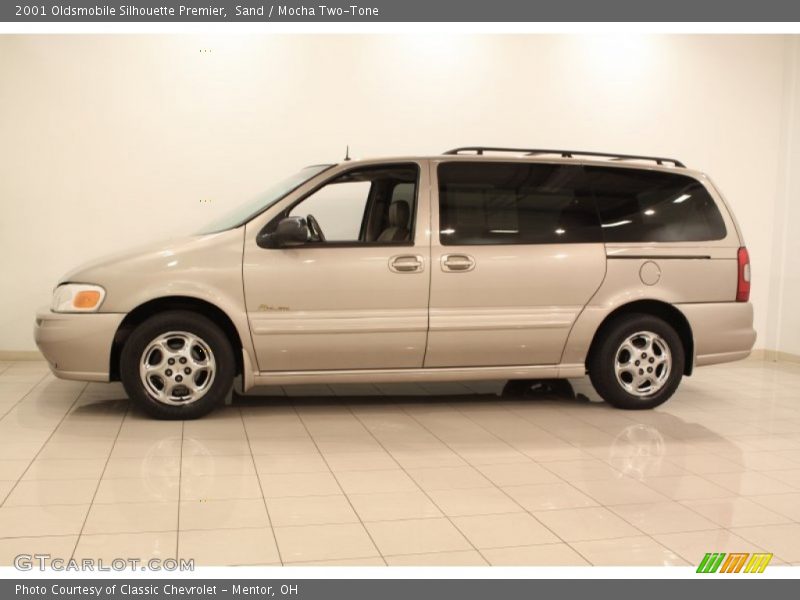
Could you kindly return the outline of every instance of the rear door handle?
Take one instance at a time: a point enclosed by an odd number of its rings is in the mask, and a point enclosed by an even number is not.
[[[399,256],[394,256],[389,259],[389,268],[392,272],[399,273],[411,273],[422,272],[424,269],[424,261],[422,256],[418,255],[397,255]]]
[[[475,267],[475,259],[471,256],[464,254],[449,254],[441,256],[441,264],[442,270],[450,272],[467,272],[473,270]]]

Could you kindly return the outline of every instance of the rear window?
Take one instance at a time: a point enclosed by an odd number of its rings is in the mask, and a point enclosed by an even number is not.
[[[726,228],[718,208],[706,189],[699,181],[684,175],[647,170],[595,167],[585,167],[586,183],[594,192],[606,242],[670,242],[719,240],[726,236]]]
[[[440,215],[440,242],[445,245],[532,244],[602,242],[602,232],[592,196],[582,183],[582,170],[580,166],[525,163],[504,163],[455,162],[440,164],[438,168]]]

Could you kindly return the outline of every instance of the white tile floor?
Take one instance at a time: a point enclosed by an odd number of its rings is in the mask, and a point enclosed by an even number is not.
[[[19,553],[49,553],[55,557],[187,557],[200,564],[519,565],[694,565],[709,551],[766,551],[775,553],[774,563],[800,564],[800,365],[746,361],[698,370],[666,405],[654,411],[620,412],[600,403],[586,380],[573,381],[575,395],[497,396],[503,384],[320,386],[265,390],[266,396],[240,399],[206,419],[182,423],[149,420],[127,402],[120,386],[58,381],[41,362],[0,363],[0,564],[8,564]]]

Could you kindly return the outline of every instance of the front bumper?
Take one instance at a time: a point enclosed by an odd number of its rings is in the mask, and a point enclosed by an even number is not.
[[[59,378],[103,382],[109,381],[110,357],[114,337],[125,315],[120,313],[55,313],[44,307],[37,312],[34,334],[36,344],[48,362],[53,373]]]

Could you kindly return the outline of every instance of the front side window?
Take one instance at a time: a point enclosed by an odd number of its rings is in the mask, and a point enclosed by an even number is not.
[[[591,194],[582,184],[582,171],[581,166],[527,163],[476,162],[465,161],[439,164],[438,171],[440,211],[440,242],[445,245],[540,244],[602,242],[602,235],[597,213]]]
[[[299,216],[315,223],[322,232],[323,239],[311,239],[308,243],[343,243],[347,244],[370,243],[411,243],[413,239],[413,218],[417,196],[418,166],[413,164],[374,166],[354,169],[338,176],[294,205],[276,221],[285,216]]]
[[[299,204],[292,209],[290,216],[313,216],[321,226],[328,241],[358,241],[362,222],[364,217],[371,186],[371,181],[344,181],[327,185]]]
[[[606,242],[661,242],[706,241],[723,239],[726,235],[725,223],[713,199],[703,185],[695,179],[681,174],[646,170],[603,167],[586,167],[587,185],[594,190]]]

